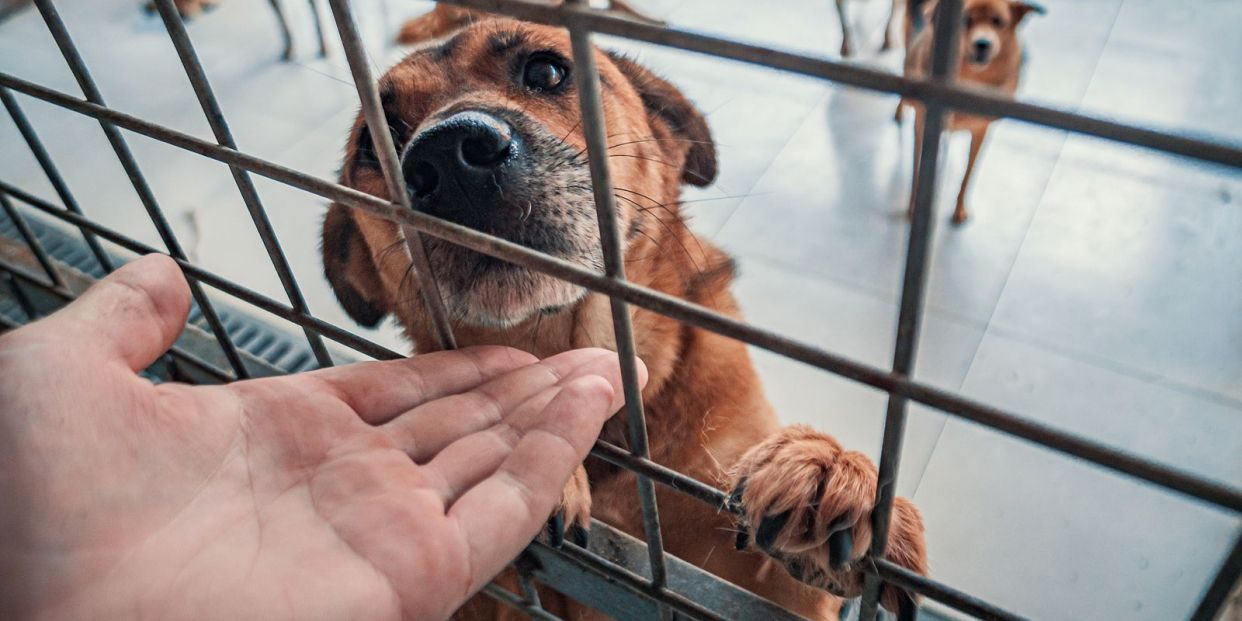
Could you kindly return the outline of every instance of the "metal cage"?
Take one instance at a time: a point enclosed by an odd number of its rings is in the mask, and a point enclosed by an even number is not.
[[[627,307],[632,304],[880,389],[889,395],[879,470],[879,483],[860,619],[875,619],[880,585],[885,581],[981,619],[1018,619],[1022,617],[938,581],[914,574],[883,560],[908,406],[912,401],[1235,513],[1242,513],[1242,490],[1068,433],[911,378],[924,303],[938,155],[946,112],[954,110],[1019,120],[1242,170],[1242,147],[1144,128],[955,87],[953,79],[959,19],[939,19],[929,79],[913,80],[867,68],[632,20],[573,0],[558,6],[526,0],[439,0],[452,4],[569,29],[606,269],[602,274],[411,209],[374,79],[348,0],[328,0],[394,203],[240,152],[171,0],[155,3],[217,142],[211,143],[108,107],[51,0],[33,0],[86,98],[79,98],[0,72],[0,99],[55,190],[61,204],[52,204],[0,179],[0,207],[10,223],[0,233],[22,243],[20,248],[0,246],[0,277],[7,285],[9,301],[0,296],[0,327],[18,325],[65,303],[119,262],[100,245],[100,238],[134,253],[168,253],[182,266],[196,304],[188,331],[152,373],[190,381],[214,382],[332,365],[324,338],[371,357],[390,359],[401,355],[311,315],[265,213],[251,176],[257,174],[402,225],[412,248],[417,275],[426,292],[437,288],[421,247],[421,235],[430,235],[609,295],[627,402],[630,450],[598,441],[592,455],[636,473],[646,540],[640,543],[598,524],[589,548],[532,543],[527,552],[537,561],[520,572],[520,594],[489,584],[485,593],[538,619],[556,618],[540,607],[533,579],[620,618],[796,618],[791,614],[664,553],[654,485],[662,485],[724,510],[738,511],[724,492],[651,461],[634,360],[634,341]],[[598,77],[592,54],[592,33],[614,35],[904,97],[926,106],[927,117],[903,279],[896,342],[890,369],[869,365],[626,281],[610,181]],[[120,131],[136,133],[227,164],[289,299],[273,300],[189,262]],[[14,91],[97,119],[165,246],[152,247],[92,221],[75,198],[21,108]],[[301,328],[311,355],[285,360],[286,344],[266,341],[258,349],[238,335],[243,316],[216,308],[203,292],[207,286]],[[1192,620],[1212,620],[1242,572],[1242,543],[1239,539],[1204,592]],[[442,347],[455,346],[441,299],[423,295]],[[80,229],[80,241],[22,215],[27,208]],[[941,0],[938,10],[947,16],[959,14],[963,0]],[[79,252],[67,256],[56,248],[74,242]]]

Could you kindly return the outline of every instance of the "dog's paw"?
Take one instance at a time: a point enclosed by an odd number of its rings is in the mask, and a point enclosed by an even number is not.
[[[864,454],[844,450],[833,438],[804,426],[789,426],[745,454],[732,471],[733,501],[742,507],[737,548],[755,547],[780,562],[793,577],[847,599],[861,595],[864,575],[860,561],[871,544],[871,514],[876,494],[877,478],[876,468]],[[897,498],[894,508],[886,559],[923,575],[927,570],[922,520],[916,508],[905,499]],[[901,591],[886,584],[880,602],[891,611],[908,610],[914,601]]]
[[[560,547],[563,543],[565,535],[569,535],[571,541],[584,549],[588,544],[588,540],[590,524],[591,498],[588,479],[584,467],[578,466],[563,490],[560,502],[547,524],[547,541],[554,547]]]

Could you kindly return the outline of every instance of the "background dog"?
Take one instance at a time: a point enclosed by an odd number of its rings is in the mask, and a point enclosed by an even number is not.
[[[963,6],[959,64],[956,75],[959,83],[985,88],[1010,96],[1016,93],[1025,55],[1017,29],[1026,16],[1032,13],[1044,14],[1044,9],[1038,5],[1018,0],[965,0]],[[932,44],[934,36],[936,0],[926,0],[919,6],[912,2],[906,16],[907,48],[904,70],[906,77],[924,78],[930,70]],[[970,132],[971,138],[967,167],[962,180],[952,221],[958,225],[968,218],[965,202],[973,169],[993,118],[954,112],[947,115],[945,127],[949,131],[965,130]],[[909,105],[915,109],[915,134],[914,165],[910,209],[912,213],[921,155],[924,112],[922,104],[908,103],[903,99],[898,105],[896,117],[900,122],[903,107]]]
[[[733,493],[745,508],[743,520],[667,489],[657,490],[667,551],[812,619],[836,619],[842,598],[860,594],[863,574],[858,561],[870,545],[870,515],[877,487],[875,466],[861,453],[846,450],[830,436],[803,426],[781,427],[765,397],[744,344],[639,308],[631,309],[637,350],[650,372],[643,395],[653,460]],[[568,37],[562,29],[491,18],[472,24],[451,37],[427,42],[382,77],[379,89],[414,205],[418,209],[600,271],[602,260]],[[630,280],[735,317],[741,315],[729,288],[735,272],[730,257],[686,228],[678,202],[682,184],[707,185],[717,176],[715,146],[703,115],[672,85],[625,57],[597,52],[611,167]],[[608,297],[431,237],[424,240],[460,345],[500,344],[524,349],[542,357],[585,345],[615,348]],[[419,351],[434,349],[432,327],[422,308],[408,250],[398,225],[334,205],[324,223],[322,244],[325,273],[343,307],[359,323],[370,326],[393,315]],[[584,528],[591,515],[637,537],[643,533],[633,474],[591,458],[565,489],[562,505],[568,524]],[[340,182],[376,196],[388,198],[369,132],[359,116],[348,143]],[[898,498],[887,558],[922,574],[928,571],[921,517],[911,502]],[[542,602],[563,618],[595,618],[593,613],[547,591]],[[476,598],[459,615],[467,620],[508,615],[487,598]],[[602,433],[607,441],[628,446],[624,417],[613,417]],[[886,586],[881,599],[890,610],[913,610],[912,599]]]

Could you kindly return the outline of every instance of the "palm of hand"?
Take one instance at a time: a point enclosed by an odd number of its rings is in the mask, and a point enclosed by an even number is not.
[[[63,617],[104,616],[311,618],[443,618],[496,573],[539,530],[576,462],[580,462],[604,419],[619,406],[615,357],[599,351],[572,352],[537,363],[527,355],[497,348],[439,354],[391,363],[371,363],[301,375],[207,387],[152,385],[133,374],[171,344],[185,317],[186,293],[127,267],[115,277],[132,280],[122,287],[98,288],[65,312],[58,326],[36,325],[0,340],[1,450],[11,458],[0,484],[7,508],[0,508],[0,526],[15,535],[13,549],[0,557],[0,571],[14,578],[0,595],[0,612],[41,612]],[[146,258],[147,270],[176,270],[168,263]]]

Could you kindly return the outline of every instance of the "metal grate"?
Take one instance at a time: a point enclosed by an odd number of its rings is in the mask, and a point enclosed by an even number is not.
[[[609,295],[627,402],[630,450],[599,441],[592,454],[636,474],[645,532],[645,547],[604,529],[613,549],[607,554],[570,545],[555,549],[536,543],[529,552],[545,560],[540,580],[607,609],[613,616],[716,619],[747,613],[774,619],[774,608],[733,608],[730,587],[664,553],[654,485],[663,485],[716,507],[738,511],[724,492],[649,460],[644,415],[633,357],[633,334],[627,307],[632,304],[840,375],[889,393],[878,488],[860,619],[875,619],[880,584],[888,582],[982,619],[1018,619],[1022,617],[927,577],[916,575],[883,559],[909,401],[915,402],[1233,512],[1242,512],[1242,490],[1062,431],[912,379],[924,302],[938,156],[945,114],[951,110],[1011,118],[1242,170],[1242,148],[1208,139],[1183,136],[1035,105],[953,86],[959,19],[938,19],[930,78],[915,80],[856,66],[636,21],[590,8],[581,0],[552,5],[524,0],[440,0],[452,4],[569,29],[606,269],[603,274],[410,209],[397,156],[348,0],[329,1],[393,203],[238,151],[226,121],[171,0],[158,0],[156,4],[216,139],[214,144],[107,107],[51,0],[33,0],[85,96],[84,100],[0,72],[0,99],[58,194],[58,206],[0,180],[1,234],[22,241],[33,261],[19,265],[0,252],[0,275],[11,294],[0,300],[0,321],[13,325],[39,314],[30,290],[63,301],[81,291],[71,283],[65,264],[98,278],[118,263],[99,245],[100,238],[136,253],[165,252],[178,261],[192,286],[199,337],[214,339],[219,355],[195,362],[224,380],[332,364],[323,338],[374,358],[396,358],[399,354],[310,315],[250,178],[255,173],[399,224],[409,240],[423,291],[438,291],[420,242],[427,234]],[[626,281],[609,174],[598,77],[591,52],[593,33],[610,34],[901,96],[926,105],[927,115],[903,283],[892,368],[875,367]],[[227,164],[284,288],[287,302],[270,299],[188,262],[119,130],[131,131]],[[97,119],[161,237],[164,249],[154,248],[98,224],[86,217],[21,109],[12,90]],[[273,337],[230,312],[217,310],[202,291],[204,285],[298,326],[306,344]],[[1212,619],[1242,572],[1242,540],[1237,542],[1191,618],[1200,621]],[[520,595],[491,584],[485,592],[533,617],[550,618],[524,576]],[[72,244],[22,214],[27,208],[81,229],[82,243]],[[442,301],[437,295],[423,295],[442,348],[455,344]],[[569,583],[585,576],[601,577],[610,586],[601,600]],[[941,16],[959,15],[963,0],[940,0]],[[173,352],[178,360],[194,359],[181,342]]]

